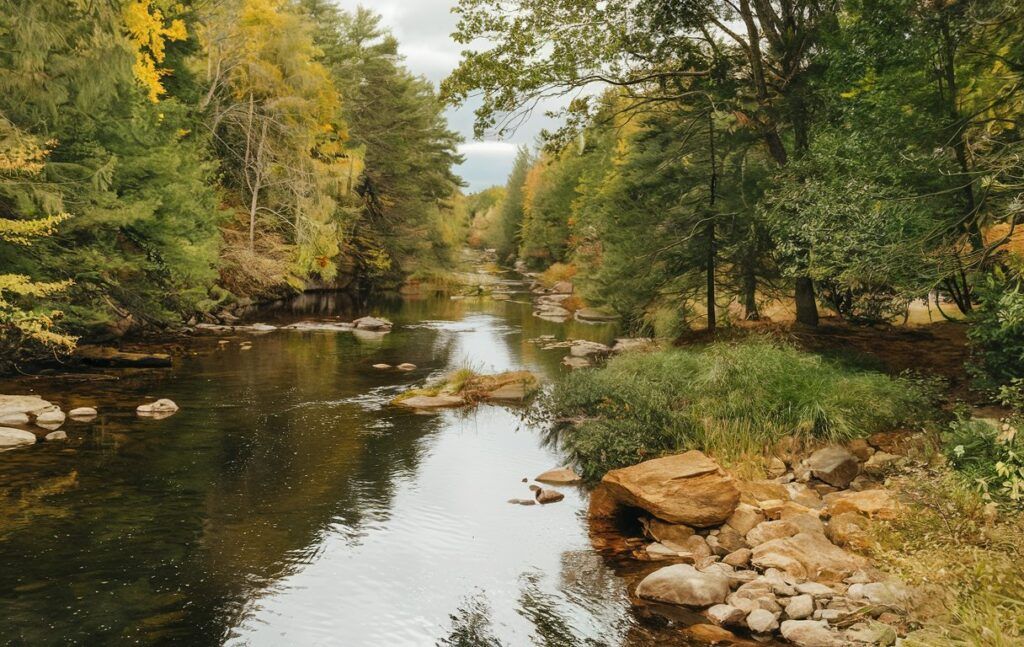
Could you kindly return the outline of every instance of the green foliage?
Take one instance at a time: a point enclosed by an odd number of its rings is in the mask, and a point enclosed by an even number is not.
[[[986,497],[1019,505],[1024,504],[1024,448],[1017,439],[1019,420],[996,423],[981,419],[959,419],[952,423],[949,431],[943,439],[946,453],[952,466],[958,471]]]
[[[716,343],[702,348],[669,350],[647,354],[630,354],[612,359],[604,369],[574,372],[556,385],[549,402],[556,419],[577,419],[581,421],[561,435],[561,443],[589,480],[600,478],[607,470],[630,465],[669,452],[700,448],[728,460],[759,454],[789,434],[805,441],[843,441],[906,424],[918,424],[929,417],[930,393],[912,382],[851,368],[767,339],[756,338],[736,343]]]
[[[977,291],[980,301],[979,306],[972,315],[969,336],[973,349],[974,363],[972,367],[983,385],[991,388],[1006,385],[1012,380],[1024,375],[1024,279],[1014,270],[997,269],[985,281]]]

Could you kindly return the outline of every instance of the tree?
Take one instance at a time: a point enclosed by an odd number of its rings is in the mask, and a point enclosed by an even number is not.
[[[69,218],[68,214],[58,211],[36,218],[25,218],[19,206],[31,201],[42,202],[57,208],[59,200],[40,178],[49,151],[16,127],[0,113],[0,244],[0,257],[9,258],[13,246],[20,251],[30,247],[35,239],[53,234],[60,223]],[[37,282],[22,274],[1,273],[0,278],[0,366],[6,369],[9,362],[28,357],[37,349],[52,351],[70,351],[75,344],[74,338],[57,331],[54,323],[63,315],[60,311],[33,307],[33,303],[58,295],[68,287],[68,282]]]

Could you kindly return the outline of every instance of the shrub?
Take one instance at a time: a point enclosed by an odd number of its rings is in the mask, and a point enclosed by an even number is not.
[[[972,369],[984,387],[997,388],[1024,374],[1024,280],[1019,273],[997,269],[978,289],[979,306],[971,317],[971,327],[968,334],[973,350],[973,364]]]
[[[1017,504],[1024,504],[1024,449],[1017,437],[1016,422],[994,423],[979,419],[962,419],[954,422],[944,439],[945,450],[952,466],[969,480],[986,498]]]
[[[576,268],[572,265],[561,263],[554,263],[537,277],[539,282],[544,286],[549,288],[562,281],[571,281],[577,272]]]
[[[700,448],[728,461],[751,455],[761,455],[785,436],[793,435],[804,441],[842,441],[924,419],[931,398],[927,388],[911,381],[857,369],[763,338],[752,338],[740,342],[712,344],[704,347],[625,355],[611,360],[604,369],[574,372],[559,382],[548,397],[548,407],[556,419],[577,421],[571,429],[557,432],[559,442],[590,480],[598,479],[608,470],[629,465],[669,452]]]

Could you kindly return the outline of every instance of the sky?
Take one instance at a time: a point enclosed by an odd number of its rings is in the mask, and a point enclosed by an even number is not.
[[[413,73],[424,76],[437,86],[458,64],[462,47],[450,38],[457,22],[457,16],[451,12],[457,0],[335,0],[336,4],[348,11],[363,6],[383,16],[383,22],[399,40],[401,53],[405,56],[405,64]],[[447,115],[451,129],[462,134],[466,141],[460,149],[467,160],[456,171],[468,184],[467,192],[474,192],[495,185],[505,185],[519,144],[533,145],[542,128],[552,126],[544,115],[536,115],[503,140],[491,138],[476,142],[473,137],[473,104],[449,109]]]

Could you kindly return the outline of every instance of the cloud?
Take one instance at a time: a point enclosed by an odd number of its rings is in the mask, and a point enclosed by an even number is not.
[[[464,155],[469,156],[485,155],[488,156],[502,156],[515,157],[518,146],[510,142],[496,141],[476,141],[468,143],[459,146],[459,152]]]

